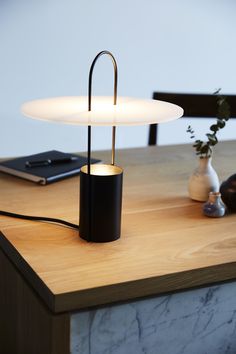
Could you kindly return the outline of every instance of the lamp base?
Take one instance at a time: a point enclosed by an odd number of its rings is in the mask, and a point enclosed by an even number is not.
[[[82,166],[80,174],[80,219],[79,234],[81,238],[89,242],[109,242],[117,240],[120,236],[121,224],[122,192],[123,171],[119,166],[109,165],[95,164],[90,166],[90,175],[88,172],[88,166]]]

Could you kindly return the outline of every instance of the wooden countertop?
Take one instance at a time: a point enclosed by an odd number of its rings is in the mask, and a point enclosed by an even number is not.
[[[188,178],[197,163],[192,149],[188,144],[179,146],[153,147],[117,151],[117,164],[124,167],[124,182],[122,228],[122,236],[120,240],[111,243],[101,244],[88,243],[80,239],[77,232],[66,227],[50,224],[0,217],[0,246],[50,309],[55,313],[80,309],[91,306],[183,289],[236,278],[236,215],[229,215],[219,219],[212,219],[201,215],[202,203],[194,202],[189,199],[187,193]],[[47,186],[41,186],[1,173],[0,178],[0,209],[20,213],[61,218],[78,224],[79,177],[75,177]],[[236,142],[224,142],[217,145],[212,163],[222,180],[235,172],[236,160],[235,154]],[[109,162],[110,158],[109,151],[93,154]]]

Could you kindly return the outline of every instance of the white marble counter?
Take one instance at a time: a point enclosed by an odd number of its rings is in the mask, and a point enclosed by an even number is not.
[[[153,298],[149,298],[124,304],[109,306],[93,310],[76,313],[71,316],[71,354],[78,354],[236,354],[236,282],[214,286]]]

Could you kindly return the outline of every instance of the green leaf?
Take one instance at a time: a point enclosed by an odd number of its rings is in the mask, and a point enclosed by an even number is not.
[[[201,151],[202,154],[207,153],[209,149],[209,147],[206,143],[206,145],[202,146]]]
[[[220,129],[224,128],[225,124],[225,122],[221,120],[218,119],[217,121],[217,125]]]
[[[218,131],[218,128],[217,124],[213,124],[210,128],[211,131],[216,132]]]
[[[221,88],[219,88],[212,94],[215,95],[219,95],[219,94],[221,90]]]
[[[214,139],[212,139],[210,140],[209,138],[209,145],[214,146],[218,143],[218,140],[216,136],[215,135]]]
[[[231,114],[230,111],[230,106],[227,101],[226,98],[227,97],[219,96],[218,100],[217,101],[218,109],[217,113],[217,117],[220,119],[228,120],[229,119]]]
[[[213,146],[215,146],[218,142],[216,139],[215,141],[211,141],[210,145]]]
[[[196,151],[201,151],[202,147],[203,146],[197,146],[196,149]]]
[[[215,140],[215,134],[211,134],[209,133],[205,135],[207,136],[207,137],[210,141]]]
[[[216,136],[219,130],[225,127],[226,122],[229,120],[230,116],[230,106],[227,101],[227,97],[220,95],[220,93],[221,89],[219,87],[214,93],[216,96],[217,113],[216,115],[217,119],[216,123],[211,125],[210,128],[210,133],[206,133],[207,141],[208,142],[204,142],[198,139],[194,141],[193,147],[195,148],[196,152],[197,155],[201,155],[200,158],[204,156],[211,156],[212,152],[212,151],[211,147],[217,144],[218,140]],[[193,139],[195,138],[195,132],[192,128],[191,125],[188,125],[187,132],[190,133],[190,138]]]
[[[203,143],[202,141],[198,140],[199,141],[195,141],[195,144],[194,142],[193,147],[201,147]]]

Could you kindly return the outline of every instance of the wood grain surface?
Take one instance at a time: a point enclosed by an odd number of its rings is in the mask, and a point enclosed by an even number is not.
[[[202,203],[192,201],[188,198],[187,189],[188,178],[197,164],[192,148],[188,145],[143,148],[117,151],[117,164],[124,168],[123,212],[122,217],[122,235],[120,240],[111,243],[101,244],[88,243],[80,239],[77,231],[57,225],[13,219],[5,217],[0,217],[0,245],[7,255],[52,311],[57,312],[74,310],[101,304],[130,299],[232,279],[236,278],[236,215],[228,215],[219,219],[208,218],[202,215]],[[33,215],[58,217],[78,224],[79,206],[79,177],[75,177],[47,186],[41,186],[13,177],[0,174],[0,209]],[[213,164],[221,180],[236,172],[236,159],[235,155],[236,141],[218,143],[214,153]],[[100,152],[95,155],[109,162],[109,152]]]

